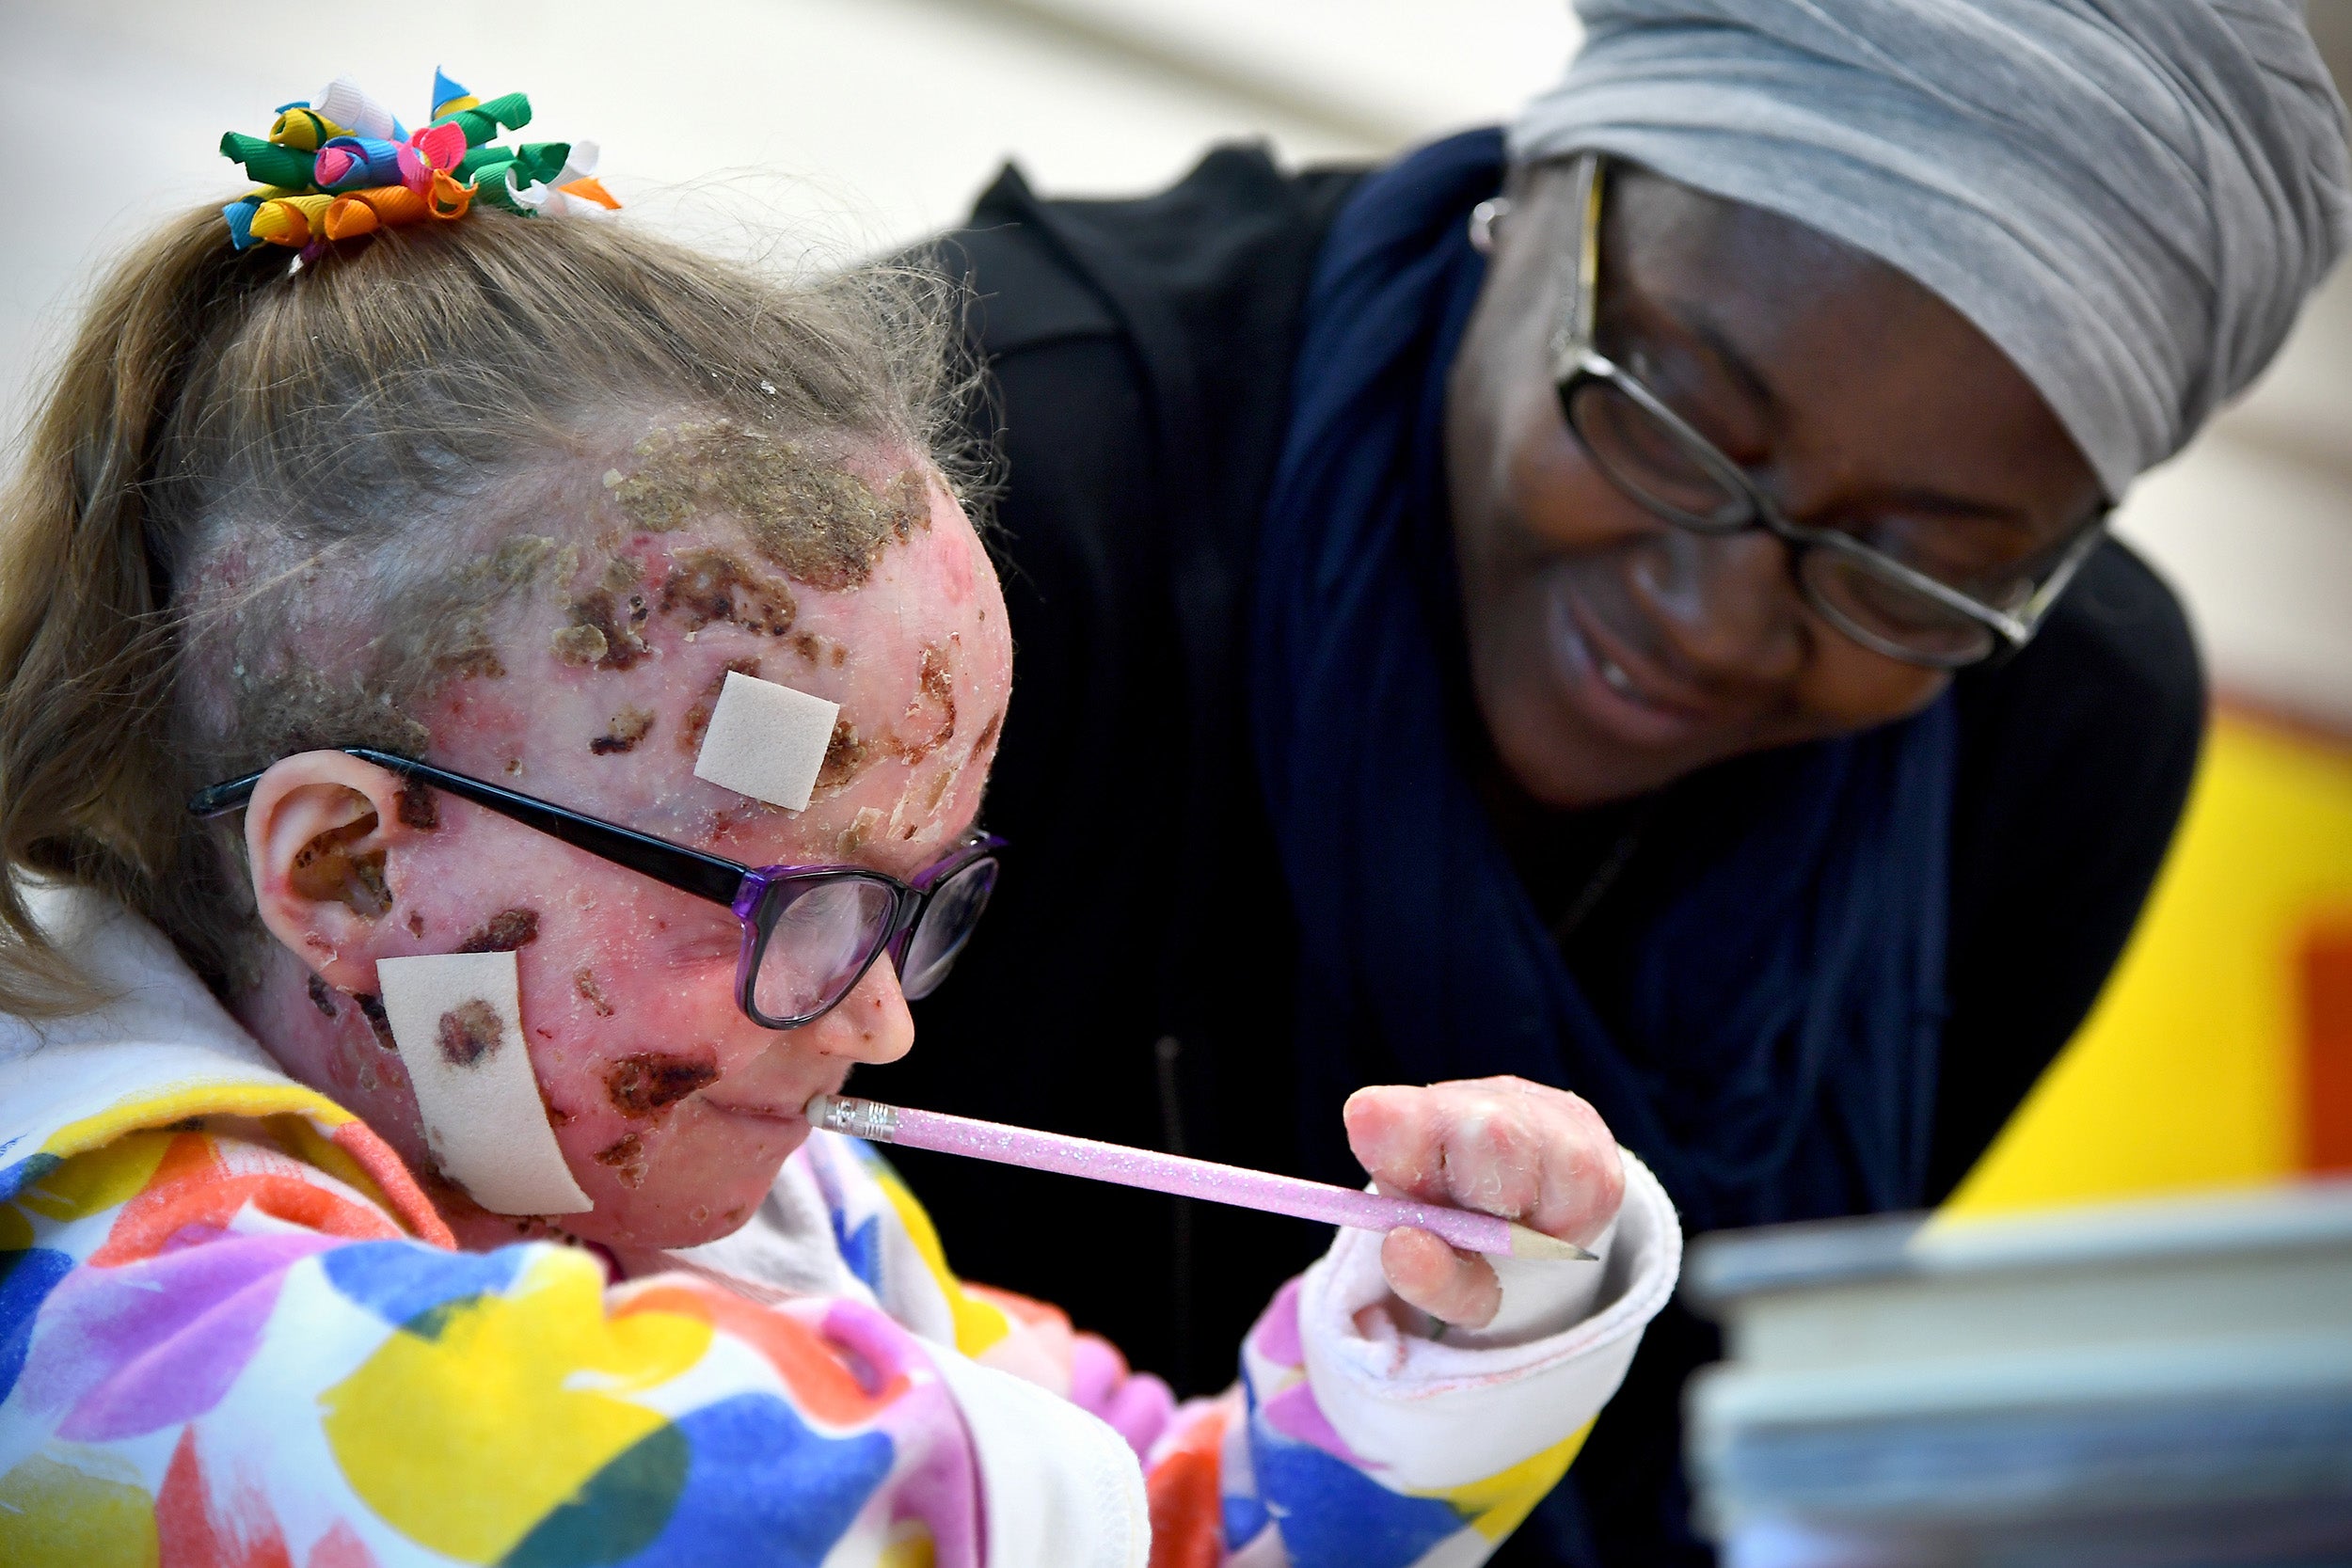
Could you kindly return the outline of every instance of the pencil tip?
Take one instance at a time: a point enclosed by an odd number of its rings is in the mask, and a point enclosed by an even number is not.
[[[1515,1223],[1510,1227],[1510,1256],[1520,1259],[1597,1261],[1596,1255],[1576,1244]]]

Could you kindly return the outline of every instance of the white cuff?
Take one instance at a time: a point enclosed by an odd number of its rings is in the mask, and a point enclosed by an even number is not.
[[[1358,1313],[1390,1299],[1375,1232],[1344,1229],[1302,1280],[1298,1312],[1307,1375],[1321,1411],[1351,1450],[1377,1465],[1387,1485],[1417,1491],[1449,1490],[1499,1473],[1566,1439],[1595,1417],[1619,1386],[1647,1323],[1669,1299],[1678,1276],[1682,1241],[1678,1218],[1658,1180],[1629,1152],[1621,1151],[1626,1177],[1625,1201],[1595,1263],[1495,1259],[1505,1295],[1497,1320],[1483,1330],[1435,1340],[1401,1334],[1388,1312]]]

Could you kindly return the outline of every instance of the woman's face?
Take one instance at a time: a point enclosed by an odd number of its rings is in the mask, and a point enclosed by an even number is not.
[[[853,864],[909,879],[953,849],[976,818],[1009,692],[1010,647],[998,581],[968,518],[927,467],[894,492],[888,471],[869,475],[878,496],[904,496],[929,520],[879,550],[863,580],[823,589],[786,575],[734,518],[697,519],[679,529],[607,528],[555,588],[516,607],[484,669],[449,683],[421,717],[439,765],[746,864]],[[378,958],[511,946],[517,960],[521,1023],[556,1141],[595,1212],[558,1217],[564,1229],[623,1246],[678,1246],[726,1234],[745,1220],[808,1131],[801,1111],[811,1095],[836,1090],[856,1063],[894,1059],[912,1044],[912,1023],[886,955],[842,1005],[806,1027],[783,1033],[754,1024],[736,1003],[740,925],[729,910],[673,890],[442,793],[427,812],[377,814],[389,909],[361,921],[328,908],[328,936],[278,935],[337,985],[312,987],[300,970],[271,986],[251,1022],[293,1069],[362,1115],[422,1174],[434,1167],[402,1062],[352,1001]],[[840,704],[834,743],[809,809],[791,813],[696,777],[693,767],[716,694],[733,670]]]
[[[1634,796],[1732,755],[1868,727],[1922,708],[1949,677],[1867,650],[1820,619],[1796,589],[1785,546],[1760,531],[1710,539],[1677,531],[1626,497],[1596,467],[1560,413],[1548,358],[1579,224],[1571,173],[1555,166],[1521,174],[1448,388],[1447,442],[1451,499],[1474,692],[1500,760],[1519,787],[1541,803],[1567,809]],[[2080,526],[2099,503],[2097,481],[2054,416],[2012,364],[1956,311],[1902,273],[1791,220],[1633,170],[1617,169],[1604,207],[1597,343],[1732,458],[1798,523],[1827,528],[1892,523],[1973,573],[2033,560]]]

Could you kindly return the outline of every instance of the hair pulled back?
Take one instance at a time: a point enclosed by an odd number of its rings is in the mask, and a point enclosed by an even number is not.
[[[871,267],[791,282],[681,248],[621,222],[518,217],[479,206],[461,221],[383,230],[363,246],[294,273],[276,246],[235,252],[214,208],[166,225],[103,280],[26,440],[22,467],[0,501],[0,1009],[38,1019],[80,1009],[99,1000],[40,930],[26,902],[25,874],[99,888],[157,924],[211,985],[226,987],[250,924],[249,898],[218,833],[188,818],[183,800],[239,751],[239,736],[186,722],[190,624],[184,578],[210,555],[232,546],[272,560],[332,561],[331,574],[373,582],[376,610],[393,614],[412,562],[446,551],[452,520],[565,451],[585,425],[617,409],[685,410],[766,433],[925,452],[953,470],[953,332],[946,286],[923,272]],[[378,669],[294,728],[311,745],[387,737],[349,732],[403,697]]]

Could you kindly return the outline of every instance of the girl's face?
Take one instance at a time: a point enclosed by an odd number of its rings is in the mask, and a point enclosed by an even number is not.
[[[421,718],[439,765],[745,864],[856,864],[907,879],[954,848],[975,821],[1010,689],[1010,644],[998,581],[969,519],[929,467],[865,476],[913,523],[876,546],[867,568],[832,560],[815,588],[778,566],[800,559],[737,518],[697,515],[675,530],[598,497],[618,516],[551,591],[516,604],[496,634],[497,657],[444,687]],[[627,1247],[677,1246],[723,1236],[745,1221],[808,1130],[801,1110],[811,1095],[836,1090],[856,1063],[894,1060],[912,1045],[912,1022],[886,956],[840,1006],[803,1029],[778,1033],[753,1023],[735,1000],[740,925],[728,910],[675,891],[445,794],[378,823],[389,910],[361,920],[329,909],[326,933],[293,933],[310,968],[351,990],[356,961],[511,946],[517,958],[521,1022],[555,1137],[595,1212],[559,1217],[563,1229]],[[265,988],[251,1023],[297,1074],[324,1087],[385,1133],[420,1173],[434,1169],[402,1062],[349,996],[295,971]],[[695,777],[694,765],[716,695],[733,670],[840,704],[834,742],[809,809],[791,813]],[[273,890],[256,863],[265,912]]]

